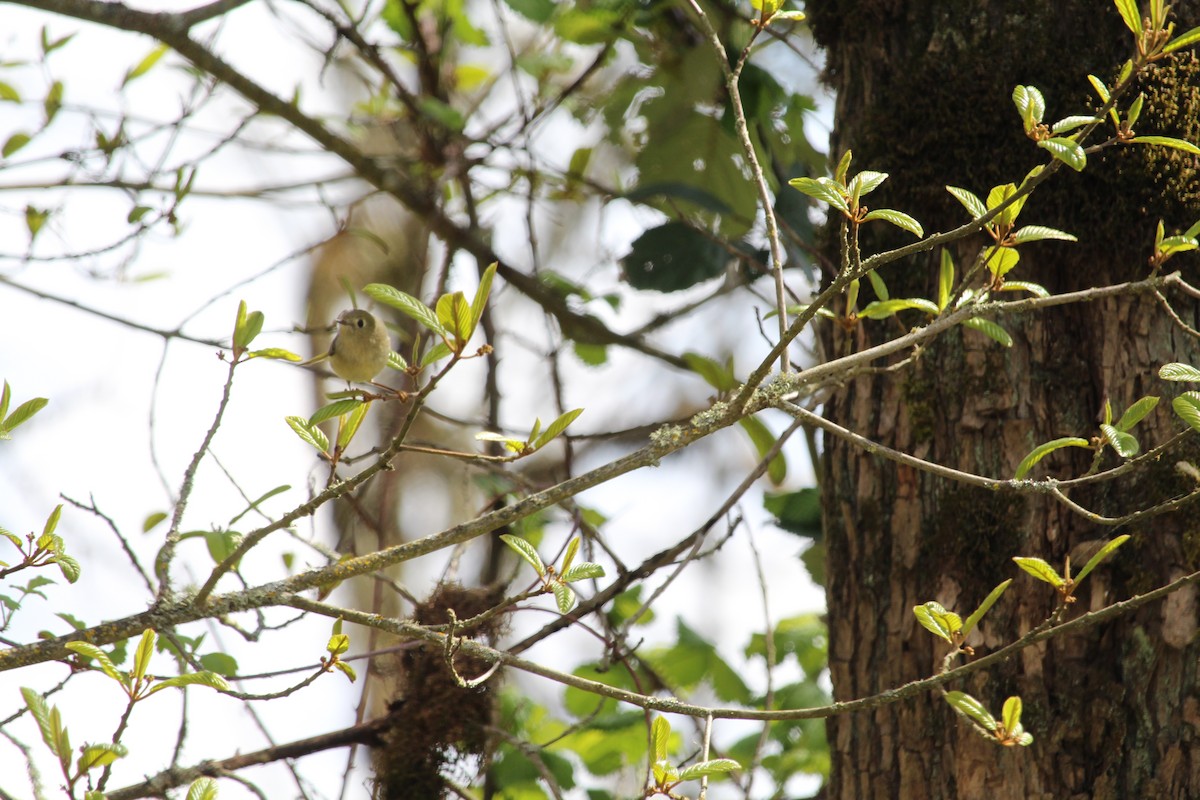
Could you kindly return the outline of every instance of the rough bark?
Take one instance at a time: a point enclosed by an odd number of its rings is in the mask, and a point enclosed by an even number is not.
[[[973,694],[997,713],[1007,695],[1023,696],[1026,728],[1037,738],[1030,748],[1001,748],[978,736],[935,695],[830,722],[831,798],[1200,798],[1197,593],[1186,590],[1117,622],[1024,651],[1023,656],[957,687]],[[1108,2],[846,2],[810,5],[813,31],[828,53],[828,78],[839,95],[833,155],[853,148],[856,168],[883,170],[892,176],[872,205],[911,212],[930,232],[964,222],[964,212],[943,186],[963,186],[982,196],[996,183],[1016,182],[1045,157],[1023,134],[1009,95],[1017,83],[1037,85],[1047,98],[1049,120],[1095,108],[1085,74],[1113,79],[1131,39]],[[823,465],[832,679],[836,700],[866,696],[934,672],[947,649],[916,624],[912,606],[934,599],[966,616],[999,581],[1013,576],[1014,584],[971,641],[983,653],[1010,641],[1045,619],[1055,605],[1052,591],[1015,569],[1012,556],[1037,556],[1059,566],[1074,547],[1115,534],[1046,499],[969,488],[902,467],[827,437]],[[1180,427],[1168,404],[1180,387],[1157,380],[1157,367],[1168,361],[1200,362],[1200,346],[1173,324],[1151,297],[1097,302],[1004,320],[1015,341],[1009,350],[965,329],[938,341],[904,372],[857,377],[830,398],[825,411],[834,421],[883,444],[960,469],[1006,479],[1033,446],[1064,435],[1093,436],[1107,397],[1118,412],[1146,393],[1165,396],[1157,412],[1137,429],[1144,449],[1162,442]],[[1145,277],[1155,222],[1180,231],[1200,217],[1200,184],[1195,157],[1128,147],[1091,160],[1083,174],[1062,174],[1027,203],[1020,221],[1055,226],[1079,235],[1080,244],[1043,243],[1024,248],[1015,276],[1041,283],[1054,293]],[[1192,509],[1121,529],[1135,538],[1085,582],[1072,616],[1143,591],[1200,568],[1200,510]],[[1200,69],[1191,54],[1166,61],[1147,82],[1147,110],[1138,129],[1200,141]],[[1172,467],[1200,450],[1176,450],[1146,473],[1071,495],[1100,513],[1119,515],[1192,488]],[[893,296],[934,296],[936,253],[925,260],[901,262],[884,273]],[[827,353],[865,346],[897,334],[891,322],[865,322],[851,335],[827,330]],[[1073,477],[1087,471],[1091,454],[1075,450],[1055,453],[1034,474]],[[1200,3],[1176,4],[1179,31],[1200,24]],[[1194,300],[1170,297],[1182,317],[1195,327],[1200,311]],[[889,232],[863,242],[867,253],[902,241]],[[967,264],[983,239],[955,249],[955,261]],[[1191,256],[1169,266],[1195,270]]]

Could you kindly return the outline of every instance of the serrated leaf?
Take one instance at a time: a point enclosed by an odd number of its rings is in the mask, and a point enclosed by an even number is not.
[[[1065,581],[1049,563],[1040,558],[1032,557],[1014,557],[1013,561],[1024,571],[1038,579],[1048,583],[1058,588],[1064,585]]]
[[[1067,447],[1080,447],[1087,448],[1091,446],[1087,440],[1079,437],[1063,437],[1042,444],[1033,449],[1019,464],[1015,474],[1015,479],[1020,480],[1041,460],[1055,450]]]
[[[858,313],[859,318],[876,319],[883,319],[894,315],[903,310],[918,309],[935,317],[940,310],[937,305],[928,300],[921,298],[905,299],[897,298],[889,300],[871,302]]]
[[[961,632],[964,637],[968,635],[974,629],[981,619],[986,613],[995,603],[1008,587],[1012,583],[1012,579],[1007,579],[995,587],[978,607],[964,622],[962,626]]]
[[[876,209],[869,212],[863,217],[864,221],[877,220],[883,220],[912,233],[919,238],[923,237],[923,227],[912,217],[902,212],[891,209]]]
[[[1121,431],[1128,431],[1153,411],[1156,407],[1160,399],[1158,396],[1144,396],[1131,405],[1120,417],[1114,426]]]
[[[82,774],[96,767],[106,766],[127,755],[127,748],[119,743],[100,743],[85,746],[77,761],[77,772]]]
[[[364,405],[364,401],[354,398],[349,398],[335,401],[320,408],[307,420],[307,424],[311,429],[322,422],[347,414]]]
[[[1165,364],[1159,369],[1159,376],[1161,379],[1173,381],[1200,382],[1200,369],[1190,365],[1176,362]]]
[[[1123,534],[1118,536],[1107,542],[1094,554],[1076,576],[1074,580],[1077,585],[1080,582],[1104,560],[1118,548],[1132,537],[1127,534]]]
[[[849,215],[849,209],[845,197],[848,192],[845,187],[830,179],[823,177],[815,179],[804,177],[790,180],[789,185],[807,195],[830,205],[845,214]]]
[[[656,761],[666,761],[668,754],[668,748],[671,731],[671,727],[668,720],[663,716],[659,715],[653,720],[651,730],[651,750],[652,758]]]
[[[1105,438],[1119,456],[1126,459],[1131,458],[1139,452],[1140,446],[1135,437],[1108,424],[1102,424],[1100,428]]]
[[[1019,696],[1012,696],[1006,699],[1002,709],[1002,723],[1005,730],[1011,732],[1019,729],[1022,710],[1022,702]]]
[[[318,451],[323,453],[327,451],[329,446],[328,438],[320,429],[310,426],[304,418],[296,416],[287,416],[285,421],[300,438],[311,445]]]
[[[196,779],[189,787],[186,798],[186,800],[217,800],[218,794],[218,788],[217,783],[214,779],[205,777]]]
[[[1182,48],[1189,46],[1200,41],[1200,27],[1196,27],[1184,33],[1167,43],[1163,48],[1163,53],[1170,53]]]
[[[533,567],[539,576],[544,577],[546,573],[545,566],[536,550],[529,542],[522,538],[508,534],[502,534],[499,538]]]
[[[995,341],[1005,347],[1011,347],[1013,342],[1011,337],[1005,329],[993,321],[981,318],[974,318],[963,321],[962,325],[982,333]]]
[[[739,762],[732,759],[713,759],[684,767],[679,774],[679,780],[683,781],[690,780],[697,780],[706,776],[713,776],[725,774],[742,768]]]
[[[535,451],[547,444],[562,433],[583,411],[581,407],[564,413],[548,426],[546,430],[532,443],[532,447]]]
[[[146,675],[154,652],[157,635],[152,629],[145,629],[139,641],[135,654],[132,672],[132,677],[137,680],[143,679]]]
[[[212,672],[205,671],[176,676],[156,683],[147,694],[148,696],[168,688],[180,688],[193,685],[205,686],[220,691],[229,691],[230,687],[223,677]]]
[[[1076,236],[1053,228],[1037,225],[1028,225],[1013,232],[1012,237],[1015,243],[1020,244],[1047,239],[1074,242],[1078,241]]]
[[[1200,432],[1200,392],[1189,391],[1173,399],[1172,406],[1176,414],[1195,430]]]
[[[982,201],[974,194],[968,190],[957,187],[946,185],[946,190],[960,202],[967,210],[973,219],[977,219],[983,216],[987,213],[987,209]]]
[[[913,612],[920,625],[949,643],[954,644],[953,634],[961,628],[961,619],[955,614],[949,612],[936,602],[931,601],[914,607]]]
[[[997,728],[997,722],[982,704],[971,696],[959,691],[950,691],[943,696],[951,706],[965,714],[989,732],[994,732]]]
[[[1079,143],[1069,138],[1057,137],[1037,142],[1038,146],[1048,151],[1055,158],[1063,162],[1076,171],[1082,171],[1086,165],[1086,155]]]
[[[125,75],[121,85],[123,87],[132,81],[146,74],[166,53],[170,48],[164,44],[160,44],[154,48],[136,65]]]
[[[1200,147],[1184,140],[1172,137],[1151,135],[1134,137],[1128,141],[1134,143],[1157,145],[1180,150],[1195,155],[1200,155]]]
[[[569,568],[562,572],[561,578],[564,582],[569,583],[576,582],[582,580],[599,578],[604,576],[605,572],[602,566],[598,564],[590,562],[582,562]]]
[[[575,592],[566,584],[556,580],[550,587],[555,597],[557,607],[560,613],[565,615],[571,611],[575,604],[576,600]]]
[[[435,312],[415,297],[385,284],[373,283],[364,287],[364,292],[376,301],[397,309],[417,322],[440,336],[445,336],[446,332],[439,321]]]
[[[11,414],[0,422],[0,430],[11,431],[31,418],[49,403],[47,398],[34,398],[23,403],[13,410]]]

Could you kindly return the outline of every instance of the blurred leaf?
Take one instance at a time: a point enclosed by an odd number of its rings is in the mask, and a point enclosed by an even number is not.
[[[764,495],[764,508],[775,516],[777,525],[786,531],[819,540],[822,535],[820,492],[817,488],[809,487],[792,492],[768,493]]]
[[[1159,371],[1159,377],[1165,380],[1173,381],[1194,382],[1200,382],[1200,370],[1193,366],[1181,363],[1169,363],[1163,365]]]
[[[761,458],[773,447],[777,440],[773,432],[756,416],[741,417],[738,422],[748,435]],[[787,463],[781,451],[770,460],[767,470],[768,477],[774,485],[779,486],[787,476]]]
[[[170,678],[157,683],[147,692],[147,696],[151,695],[168,688],[181,688],[193,685],[200,685],[220,691],[230,691],[229,684],[220,676],[211,672],[196,672]]]
[[[199,663],[208,671],[224,676],[232,676],[237,674],[238,668],[238,662],[231,656],[222,652],[213,652],[204,655],[199,658]]]
[[[711,238],[683,223],[672,221],[655,228],[648,229],[634,241],[630,253],[621,260],[623,275],[630,285],[638,289],[665,292],[679,291],[722,274],[730,258],[725,250]]]
[[[168,51],[169,47],[164,44],[160,44],[151,50],[140,62],[127,72],[121,84],[122,88],[132,81],[148,73]]]
[[[978,607],[964,622],[962,628],[962,635],[965,637],[973,630],[985,614],[991,608],[1012,582],[1012,579],[1007,579],[995,587]]]
[[[1080,582],[1104,560],[1118,548],[1132,537],[1127,534],[1123,534],[1118,536],[1107,542],[1091,557],[1082,570],[1075,576],[1074,580],[1077,585]]]

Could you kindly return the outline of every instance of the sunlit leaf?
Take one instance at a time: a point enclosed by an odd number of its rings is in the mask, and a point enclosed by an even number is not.
[[[1075,437],[1063,437],[1042,444],[1033,449],[1019,464],[1015,474],[1015,479],[1020,480],[1041,460],[1055,450],[1067,447],[1075,447],[1090,448],[1090,443],[1086,439]]]
[[[1005,329],[993,321],[981,318],[971,318],[963,322],[964,327],[967,327],[982,333],[995,341],[1005,347],[1011,347],[1013,343],[1011,336]]]
[[[983,705],[973,697],[960,691],[949,691],[944,696],[947,702],[953,707],[966,715],[989,732],[994,732],[998,726],[996,721]]]
[[[1049,563],[1040,558],[1032,557],[1014,557],[1013,561],[1024,571],[1038,579],[1057,587],[1065,586],[1065,581]]]
[[[1134,143],[1157,145],[1180,150],[1195,155],[1200,155],[1200,147],[1185,140],[1172,137],[1152,135],[1146,136],[1136,136],[1128,141]]]
[[[373,299],[398,310],[440,336],[444,336],[446,332],[439,321],[435,312],[415,297],[385,284],[373,283],[364,287],[364,292]]]
[[[1038,146],[1050,152],[1053,157],[1063,162],[1076,171],[1082,171],[1086,165],[1086,155],[1079,143],[1069,138],[1057,137],[1037,142]]]
[[[519,537],[508,534],[502,534],[499,538],[534,568],[538,575],[544,577],[546,573],[545,566],[535,548],[527,541]]]
[[[1076,236],[1053,228],[1037,225],[1028,225],[1013,232],[1012,237],[1015,243],[1019,244],[1048,239],[1074,242],[1078,241]]]
[[[1131,458],[1139,452],[1140,446],[1135,437],[1109,424],[1101,424],[1101,430],[1108,442],[1117,454],[1123,458]]]
[[[962,626],[962,634],[964,637],[972,631],[986,613],[995,603],[1008,587],[1012,583],[1012,579],[1007,579],[995,587],[978,607],[964,622]]]
[[[877,220],[883,220],[912,233],[919,238],[923,236],[923,227],[912,217],[902,212],[890,209],[876,209],[869,212],[863,217],[864,221]]]

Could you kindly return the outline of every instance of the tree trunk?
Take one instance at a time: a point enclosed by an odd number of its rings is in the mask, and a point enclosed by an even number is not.
[[[1200,798],[1200,702],[1197,592],[1189,588],[1110,623],[1043,643],[958,685],[998,715],[1006,696],[1020,694],[1033,746],[1004,748],[977,735],[936,692],[829,722],[832,769],[829,798],[854,798]],[[1048,122],[1097,108],[1086,74],[1111,82],[1133,43],[1110,2],[922,2],[915,0],[810,4],[813,33],[828,53],[828,78],[839,96],[832,158],[852,148],[855,170],[870,169],[891,173],[871,204],[909,212],[933,232],[966,222],[966,213],[943,187],[961,186],[984,198],[993,185],[1019,181],[1047,155],[1024,136],[1010,94],[1017,84],[1035,84],[1046,96]],[[1061,570],[1065,556],[1117,532],[1086,520],[1048,497],[972,488],[909,469],[827,436],[823,485],[828,557],[830,664],[836,700],[865,697],[935,673],[949,646],[918,626],[912,607],[933,599],[966,617],[1002,579],[1016,579],[970,641],[981,655],[996,650],[1045,620],[1056,604],[1053,590],[1016,569],[1012,556],[1038,556]],[[1144,451],[1183,427],[1168,403],[1180,387],[1157,379],[1158,367],[1172,360],[1200,364],[1200,344],[1172,321],[1152,296],[1126,296],[997,319],[1014,338],[1010,349],[961,327],[930,346],[902,372],[857,376],[828,400],[827,417],[882,444],[956,469],[1007,479],[1033,446],[1063,436],[1094,437],[1108,399],[1117,415],[1142,395],[1163,395],[1159,408],[1135,430]],[[1031,196],[1018,223],[1049,225],[1078,235],[1080,243],[1046,242],[1023,247],[1013,279],[1035,281],[1054,293],[1146,278],[1156,222],[1162,218],[1169,233],[1185,229],[1200,216],[1200,179],[1193,155],[1135,146],[1094,154],[1082,174],[1065,169]],[[1068,618],[1145,591],[1200,568],[1200,509],[1193,506],[1119,529],[1134,538],[1085,581]],[[1200,142],[1200,66],[1189,52],[1164,61],[1144,82],[1147,108],[1136,129]],[[1071,499],[1103,515],[1118,516],[1195,488],[1173,465],[1200,453],[1192,444],[1170,452],[1147,470],[1071,492]],[[894,297],[934,297],[939,254],[892,264],[883,274]],[[896,336],[899,325],[863,321],[852,333],[825,331],[827,352],[840,353]],[[1081,476],[1091,464],[1091,452],[1067,448],[1044,460],[1030,477]],[[1182,319],[1196,328],[1200,305],[1184,296],[1167,296]],[[1200,3],[1176,4],[1178,31],[1200,25]],[[905,241],[865,227],[864,255]],[[984,238],[953,251],[960,277]],[[1191,253],[1167,265],[1193,272],[1197,261]],[[1109,448],[1101,469],[1119,463]]]

